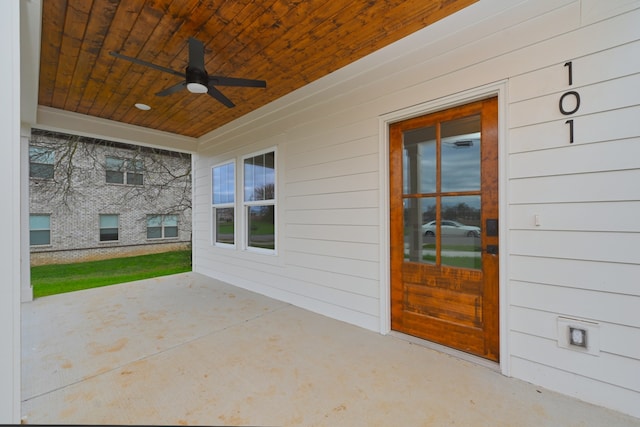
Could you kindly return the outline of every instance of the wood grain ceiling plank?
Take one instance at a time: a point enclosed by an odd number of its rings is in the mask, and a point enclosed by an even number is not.
[[[141,55],[145,55],[147,61],[183,73],[187,63],[188,52],[186,39],[182,41],[180,35],[186,31],[190,32],[207,22],[213,12],[212,10],[208,15],[193,13],[201,2],[197,0],[192,0],[188,2],[179,0],[166,5],[164,15],[147,40],[141,51]],[[143,102],[154,106],[154,110],[163,105],[170,105],[170,101],[164,101],[155,96],[155,93],[179,82],[180,78],[145,67],[137,67],[140,71],[136,79],[129,82],[136,90],[123,95],[121,107],[112,114],[113,119],[137,124],[145,125],[151,115],[147,112],[142,112],[133,106],[137,102]]]
[[[40,105],[51,106],[55,85],[55,79],[59,62],[60,46],[62,42],[66,4],[66,0],[44,0],[42,7],[42,24],[40,61],[39,90],[38,102]]]
[[[273,28],[273,22],[279,19],[279,15],[284,15],[288,9],[279,1],[275,0],[270,3],[263,3],[260,8],[252,11],[250,15],[255,18],[251,23],[236,27],[242,30],[233,37],[223,50],[210,53],[207,49],[206,63],[205,67],[210,75],[218,75],[256,79],[263,79],[264,76],[255,74],[249,65],[249,61],[245,61],[239,57],[242,53],[251,50],[248,56],[254,56],[253,50],[260,49],[260,43],[265,43],[261,39],[265,29]],[[232,117],[237,117],[243,113],[244,105],[256,94],[261,93],[265,89],[255,88],[235,88],[220,86],[219,89],[236,104],[232,112],[225,112],[216,101],[209,97],[198,97],[191,100],[190,108],[201,113],[199,117],[194,117],[193,125],[185,128],[185,132],[192,132],[196,129],[201,127],[200,120],[208,121],[208,115],[215,114],[218,118],[221,114],[228,113]],[[219,72],[224,65],[229,63],[231,58],[240,65],[228,72]],[[247,47],[247,42],[254,42]],[[217,40],[218,45],[221,40]]]
[[[476,1],[472,0],[387,0],[383,1],[353,0],[349,2],[317,0],[244,0],[209,1],[199,0],[93,0],[93,4],[76,0],[69,6],[65,0],[43,0],[43,26],[39,102],[92,115],[190,136],[198,137],[423,27]],[[238,106],[229,110],[208,96],[181,92],[167,97],[154,97],[154,93],[178,82],[179,78],[111,57],[108,51],[115,51],[179,71],[185,68],[188,56],[187,40],[190,35],[205,43],[205,64],[209,74],[266,79],[267,89],[219,87]],[[141,112],[131,106],[141,100],[154,108],[149,112]],[[91,8],[88,18],[80,16]],[[109,9],[110,2],[117,10]]]
[[[145,5],[145,0],[124,0],[119,3],[108,33],[105,39],[103,49],[97,61],[92,79],[97,85],[97,92],[94,99],[86,98],[80,105],[80,111],[84,110],[86,114],[105,118],[101,113],[110,100],[113,93],[121,84],[124,77],[128,71],[130,64],[120,61],[109,55],[109,51],[121,51],[125,44],[131,30],[139,18]],[[101,78],[105,84],[100,85]]]
[[[60,50],[59,61],[55,81],[55,88],[53,94],[51,105],[56,108],[64,109],[69,91],[74,72],[76,68],[80,50],[85,32],[89,14],[93,1],[71,0],[67,5]]]
[[[78,57],[77,63],[68,92],[69,92],[64,109],[72,111],[78,111],[78,105],[87,97],[96,98],[92,94],[97,85],[91,85],[91,77],[99,55],[114,15],[117,8],[117,4],[110,0],[95,0],[90,12],[87,23],[86,34],[83,40]],[[100,80],[104,81],[104,75]]]
[[[321,51],[326,51],[331,45],[332,49],[332,56],[320,55],[298,60],[302,66],[309,70],[309,77],[311,81],[336,70],[393,42],[421,28],[422,24],[416,24],[412,21],[408,24],[404,24],[398,21],[403,15],[398,12],[400,2],[396,3],[387,2],[383,3],[376,3],[376,6],[361,10],[359,14],[350,23],[339,18],[339,31],[325,35],[327,36],[316,44]],[[428,11],[434,12],[438,6],[433,2],[422,2],[420,6]],[[414,6],[410,11],[415,16],[422,12]],[[376,25],[367,25],[368,22],[376,22]]]
[[[109,55],[110,51],[120,49],[125,39],[126,34],[117,30],[119,27],[124,28],[126,24],[134,22],[142,7],[142,3],[138,0],[123,0],[115,3],[116,8],[113,12],[101,44],[100,49],[95,58],[95,62],[92,68],[89,76],[86,80],[86,86],[81,100],[76,108],[76,112],[83,114],[96,114],[91,109],[96,109],[94,105],[104,102],[103,95],[105,91],[105,85],[108,85],[112,75],[112,67],[115,59]],[[97,108],[98,112],[101,107]]]
[[[298,66],[300,54],[305,55],[312,55],[317,53],[316,42],[326,34],[336,30],[334,22],[336,17],[349,11],[355,9],[354,2],[347,4],[340,2],[331,2],[327,4],[320,2],[315,2],[319,7],[304,15],[298,13],[297,9],[292,10],[283,20],[291,30],[283,37],[275,37],[261,52],[257,52],[256,57],[253,61],[255,71],[267,73],[271,70],[279,70],[278,74],[294,74],[297,79],[301,79],[302,83],[295,86],[299,87],[308,82],[305,70]],[[327,51],[327,55],[332,55],[331,51]],[[232,62],[230,66],[236,66]]]
[[[232,69],[237,67],[251,58],[256,58],[257,62],[264,63],[268,68],[286,70],[291,65],[281,59],[289,57],[289,51],[305,48],[299,46],[298,41],[307,37],[309,33],[313,33],[320,26],[330,22],[333,17],[345,9],[346,5],[342,2],[329,2],[315,1],[300,3],[279,18],[279,25],[273,29],[267,29],[260,33],[260,38],[266,41],[262,43],[263,47],[261,51],[252,52],[253,55],[230,60],[228,66]],[[275,60],[281,55],[280,60]]]
[[[164,3],[152,0],[147,0],[129,31],[120,53],[146,61],[153,62],[159,50],[145,48],[151,36],[158,31],[167,31],[161,19],[165,16]],[[116,120],[115,115],[118,110],[123,108],[123,101],[130,95],[135,98],[141,93],[135,84],[148,68],[120,59],[115,59],[109,78],[118,81],[117,85],[106,97],[102,110],[97,114],[101,117]]]
[[[211,39],[212,35],[224,30],[221,25],[216,25],[211,28],[211,22],[219,22],[218,14],[229,12],[220,10],[226,5],[232,5],[236,13],[240,13],[247,5],[237,2],[228,2],[217,7],[212,7],[208,4],[206,5],[199,2],[189,13],[189,18],[184,25],[181,26],[179,33],[174,34],[171,41],[180,45],[182,49],[173,62],[167,66],[178,71],[183,71],[188,59],[188,38],[193,37],[197,38],[205,44]],[[144,115],[144,125],[151,126],[156,126],[160,124],[167,126],[166,120],[162,119],[162,116],[168,115],[175,119],[175,113],[170,112],[171,109],[176,109],[181,112],[185,109],[194,110],[194,106],[189,104],[185,105],[184,99],[190,95],[187,91],[171,95],[166,99],[172,102],[154,102],[158,107],[154,109],[153,113]],[[167,87],[179,82],[179,79],[173,77],[168,80],[163,88]],[[176,99],[181,99],[181,104],[176,104]],[[207,51],[205,47],[205,55],[207,55]],[[161,89],[153,91],[154,93]]]
[[[246,69],[252,74],[245,74],[241,77],[267,78],[267,89],[258,89],[264,92],[255,92],[255,89],[245,89],[242,95],[236,88],[222,89],[237,104],[234,114],[227,112],[218,112],[217,116],[219,124],[224,124],[236,119],[239,106],[252,105],[251,99],[260,99],[258,107],[272,101],[289,92],[290,84],[274,91],[273,77],[269,78],[265,76],[290,75],[295,72],[288,60],[279,60],[264,52],[270,48],[274,52],[278,52],[278,58],[287,58],[294,44],[289,40],[300,37],[298,33],[307,31],[320,25],[348,6],[342,2],[306,1],[289,4],[285,2],[273,2],[274,13],[265,14],[270,18],[260,22],[255,26],[261,30],[252,32],[260,36],[251,36],[257,42],[250,45],[250,41],[247,37],[245,49],[234,56],[227,56],[228,60],[219,69],[218,73],[224,75],[237,75],[240,69]],[[203,131],[199,123],[195,123],[185,131],[197,133]],[[296,80],[300,78],[305,74],[297,73]],[[273,22],[278,22],[277,26],[273,26]],[[294,86],[300,87],[305,83]],[[293,79],[289,78],[287,84]]]
[[[407,11],[393,13],[400,5],[404,5],[411,10],[410,16],[416,16],[421,9],[433,11],[437,9],[437,5],[422,1],[404,1],[392,2],[388,1],[371,4],[360,3],[359,7],[350,9],[348,13],[339,14],[334,17],[333,26],[324,26],[305,40],[298,41],[299,45],[307,48],[294,50],[291,59],[304,75],[305,82],[309,83],[389,44],[422,27],[417,24],[407,29],[405,25],[395,25],[392,31],[384,31],[384,25],[390,26],[389,22],[395,22],[401,16],[406,16]]]
[[[208,68],[215,63],[213,58],[218,57],[222,54],[226,55],[227,49],[232,49],[233,43],[237,32],[242,30],[244,26],[258,19],[264,12],[264,2],[248,1],[243,8],[233,8],[237,13],[229,22],[222,31],[217,32],[214,43],[210,41],[204,40],[205,48],[205,67],[208,73],[214,74],[218,74]],[[171,105],[169,109],[165,111],[169,116],[174,117],[178,113],[186,109],[192,111],[187,123],[179,125],[184,128],[187,128],[191,122],[198,122],[201,120],[209,120],[208,116],[226,108],[209,96],[199,96],[191,94],[187,93],[169,95],[178,101]],[[162,114],[155,114],[155,120],[150,121],[150,126],[154,127],[159,126],[166,127],[168,124]],[[208,48],[211,44],[218,46],[224,46],[222,50],[213,52]],[[208,24],[210,27],[219,23],[221,21],[213,21]],[[223,11],[221,7],[217,13],[228,13],[228,10]]]

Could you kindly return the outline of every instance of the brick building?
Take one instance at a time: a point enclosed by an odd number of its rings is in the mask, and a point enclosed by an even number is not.
[[[75,262],[160,252],[189,248],[191,239],[191,156],[187,154],[34,129],[29,148],[30,170],[30,248],[32,265]]]

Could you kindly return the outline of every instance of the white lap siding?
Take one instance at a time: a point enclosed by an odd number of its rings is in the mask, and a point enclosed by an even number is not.
[[[640,320],[640,250],[640,32],[640,1],[529,1],[485,0],[332,74],[202,138],[195,162],[194,267],[197,271],[369,329],[384,332],[388,307],[381,303],[389,287],[386,226],[388,219],[386,163],[388,158],[382,118],[395,111],[424,104],[426,109],[445,108],[448,97],[500,82],[506,90],[500,92],[501,233],[502,371],[506,374],[640,417]],[[278,148],[277,255],[265,255],[211,246],[211,166],[274,146]],[[563,317],[596,323],[600,351],[595,355],[559,347],[558,319]],[[579,93],[581,103],[575,114],[561,114],[558,100],[569,90]],[[574,142],[570,144],[568,120],[573,120]],[[573,82],[568,84],[568,60],[572,62]]]

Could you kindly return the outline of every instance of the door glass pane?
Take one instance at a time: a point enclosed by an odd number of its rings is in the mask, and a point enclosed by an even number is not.
[[[407,131],[403,133],[403,194],[417,194],[432,193],[436,191],[436,128],[433,126]]]
[[[441,239],[441,261],[442,265],[466,268],[481,269],[481,196],[476,196],[442,197],[441,216],[442,220],[440,225]]]
[[[427,263],[431,264],[435,263],[436,257],[436,251],[434,234],[429,231],[429,224],[435,219],[436,211],[436,198],[421,198],[419,199],[404,199],[404,257],[405,261]]]
[[[442,165],[441,192],[466,191],[480,190],[480,114],[459,119],[443,122],[441,126],[441,159]]]

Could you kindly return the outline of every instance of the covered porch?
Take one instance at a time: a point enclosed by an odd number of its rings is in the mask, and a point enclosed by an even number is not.
[[[31,424],[115,424],[341,426],[378,425],[557,426],[638,426],[639,420],[501,375],[496,369],[457,358],[395,336],[385,336],[329,318],[193,273],[176,275],[43,298],[22,304],[22,420]]]

